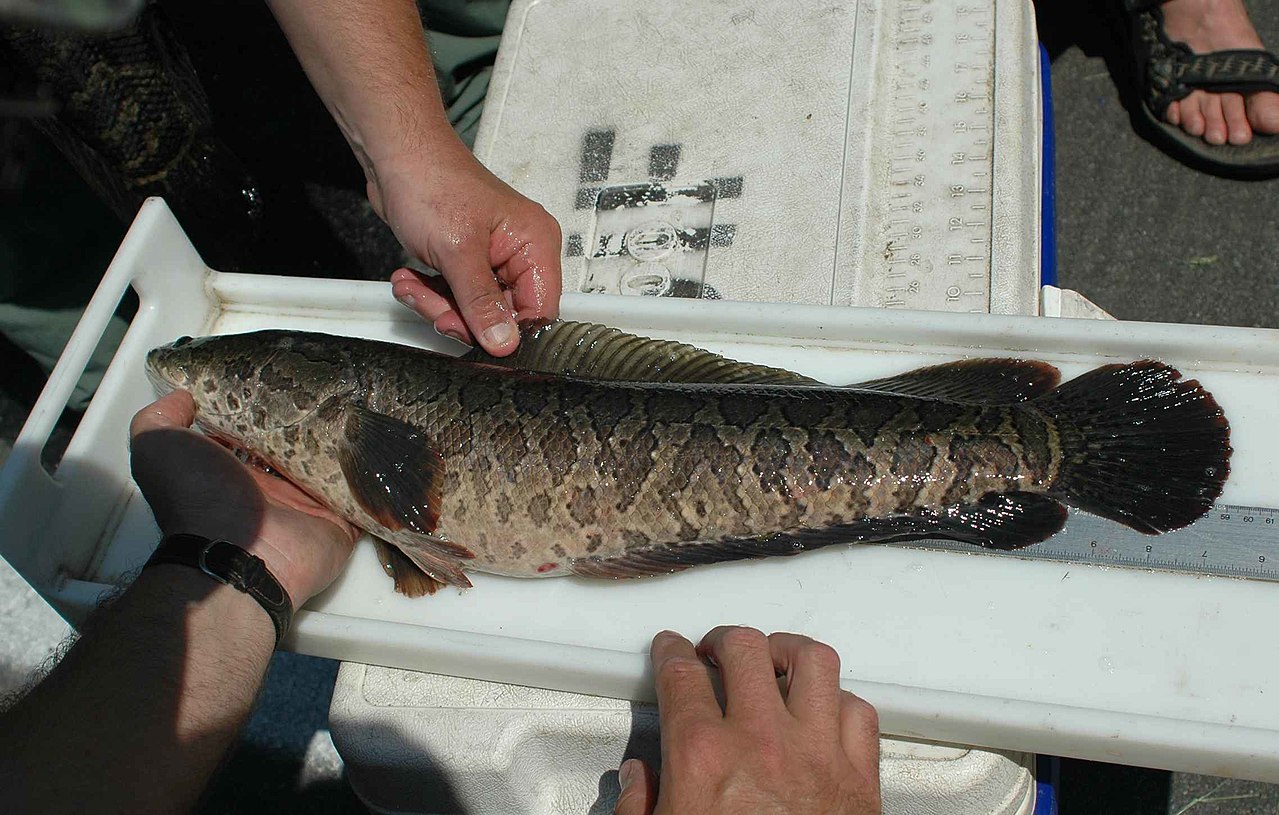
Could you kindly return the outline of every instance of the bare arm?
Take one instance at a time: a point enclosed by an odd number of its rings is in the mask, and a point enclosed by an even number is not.
[[[394,295],[447,335],[466,342],[479,341],[491,354],[509,355],[518,343],[515,320],[556,318],[561,288],[560,229],[554,218],[487,171],[452,131],[443,107],[417,9],[412,0],[269,0],[270,6],[312,82],[344,134],[365,171],[370,202],[408,250],[443,275],[443,282],[402,269],[392,276]]]
[[[455,139],[441,101],[418,12],[412,0],[268,0],[270,6],[311,81],[358,158],[369,180],[371,197],[377,190],[377,166],[427,149],[450,150]]]
[[[65,658],[39,686],[0,717],[0,798],[5,812],[174,812],[192,808],[253,706],[275,645],[275,630],[269,616],[253,598],[186,566],[159,565],[147,568],[117,601],[94,614]],[[284,480],[242,466],[232,454],[189,428],[195,415],[190,395],[175,391],[139,412],[132,423],[133,473],[165,534],[182,532],[234,541],[261,558],[287,591],[295,609],[328,585],[348,560],[357,532]]]
[[[252,598],[188,568],[166,565],[147,570],[114,605],[99,612],[76,644],[43,683],[0,718],[0,788],[13,812],[182,812],[193,807],[251,709],[274,649],[275,634],[269,617]]]

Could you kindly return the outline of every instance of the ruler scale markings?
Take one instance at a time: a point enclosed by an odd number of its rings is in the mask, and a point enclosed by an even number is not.
[[[991,210],[990,172],[992,159],[994,47],[991,32],[994,10],[992,1],[963,6],[907,1],[885,8],[888,47],[896,53],[880,82],[889,114],[872,121],[873,143],[886,153],[871,189],[867,212],[867,240],[860,279],[855,285],[853,305],[964,311],[989,310],[991,219],[964,215]],[[914,216],[903,223],[901,215]]]
[[[1220,504],[1193,525],[1180,530],[1153,536],[1142,534],[1114,522],[1072,509],[1063,530],[1046,541],[1013,551],[1003,552],[950,541],[923,541],[888,544],[908,548],[978,553],[985,555],[1120,567],[1146,571],[1150,570],[1279,582],[1279,509]]]

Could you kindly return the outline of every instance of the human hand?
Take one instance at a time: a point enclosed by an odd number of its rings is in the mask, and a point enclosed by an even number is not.
[[[832,648],[801,635],[778,632],[767,637],[755,629],[723,626],[710,631],[696,649],[680,635],[664,631],[654,638],[650,654],[655,669],[661,732],[662,765],[660,778],[636,758],[625,761],[621,769],[622,787],[615,815],[690,815],[785,813],[789,815],[863,815],[881,812],[878,720],[872,705],[839,688],[839,656]],[[724,706],[718,702],[712,686],[713,666],[717,666],[723,682]],[[779,687],[778,676],[785,677],[784,689]]]
[[[231,541],[262,559],[289,595],[295,610],[330,584],[348,560],[359,531],[308,496],[289,481],[240,463],[233,454],[207,437],[190,429],[194,419],[195,403],[186,391],[174,391],[136,413],[130,427],[132,472],[164,535],[186,533]]]
[[[424,150],[379,161],[368,185],[370,201],[408,251],[441,273],[442,277],[426,276],[405,268],[392,274],[393,296],[431,322],[440,333],[473,345],[477,341],[493,356],[512,354],[519,342],[517,321],[555,319],[561,293],[561,231],[554,217],[490,173],[456,137],[434,139],[429,152]]]

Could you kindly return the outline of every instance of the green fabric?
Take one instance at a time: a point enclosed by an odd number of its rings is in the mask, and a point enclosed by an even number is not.
[[[422,0],[420,6],[444,103],[454,129],[468,146],[473,146],[503,28],[511,0]]]
[[[8,303],[0,303],[0,330],[15,344],[32,356],[48,374],[52,370],[80,319],[83,309],[51,309],[29,308]],[[118,316],[112,316],[88,364],[79,379],[67,406],[75,410],[84,410],[98,387],[128,327],[127,323]]]
[[[26,155],[23,166],[27,174],[19,188],[0,197],[0,332],[35,359],[47,373],[53,368],[127,229],[99,201],[55,148],[42,136],[23,137],[18,145]],[[99,383],[128,324],[118,317],[113,320],[68,405],[74,409],[84,409]]]

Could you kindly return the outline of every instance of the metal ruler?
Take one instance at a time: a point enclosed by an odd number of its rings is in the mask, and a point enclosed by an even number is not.
[[[1220,504],[1191,526],[1161,535],[1146,535],[1114,522],[1072,509],[1064,529],[1048,540],[1015,551],[1003,552],[950,541],[918,541],[900,544],[909,548],[955,551],[1141,569],[1224,576],[1279,582],[1279,509]]]
[[[977,0],[967,3],[904,0],[883,5],[884,23],[886,103],[873,123],[872,143],[891,156],[887,168],[877,167],[871,190],[863,271],[854,288],[853,305],[899,308],[983,312],[990,310],[994,142],[995,9],[993,0]]]

